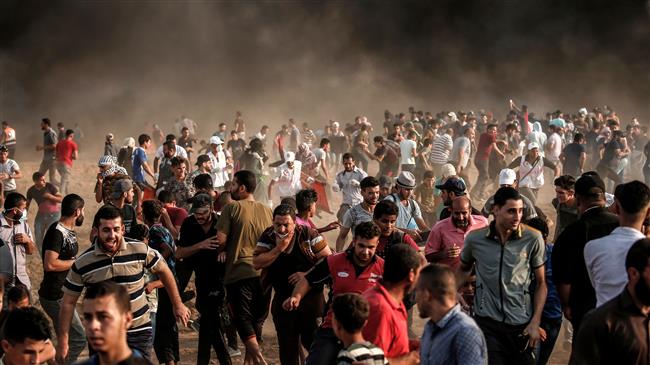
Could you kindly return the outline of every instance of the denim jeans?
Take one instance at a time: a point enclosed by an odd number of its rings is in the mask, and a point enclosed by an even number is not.
[[[44,213],[38,212],[35,218],[34,225],[35,242],[38,248],[39,255],[42,255],[43,241],[44,236],[48,229],[50,225],[60,219],[60,211],[58,212],[48,213]]]
[[[68,340],[69,350],[66,360],[66,364],[70,364],[75,363],[78,357],[85,347],[86,345],[86,335],[79,316],[76,310],[73,313],[72,321],[70,325],[69,334],[69,342]],[[55,327],[57,327],[59,322],[59,311],[61,306],[62,300],[48,300],[40,297],[40,302],[43,309],[51,319]]]

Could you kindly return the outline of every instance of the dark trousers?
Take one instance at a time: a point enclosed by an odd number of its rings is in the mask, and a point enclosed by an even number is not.
[[[476,322],[482,331],[486,340],[488,352],[488,365],[535,365],[534,348],[527,347],[528,337],[522,335],[527,324],[519,325],[510,325],[488,318],[475,316]]]
[[[544,341],[538,346],[537,365],[545,365],[548,361],[551,355],[560,331],[562,323],[562,319],[561,317],[558,319],[554,319],[542,318],[540,325],[541,328],[543,328],[547,336],[545,341]]]
[[[309,350],[314,338],[314,333],[318,327],[319,323],[319,318],[322,313],[324,305],[324,298],[321,290],[320,292],[309,293],[301,302],[299,308],[294,311],[287,311],[282,308],[282,305],[287,296],[283,295],[275,295],[273,299],[271,310],[276,331],[279,348],[280,363],[283,365],[300,365],[300,360],[301,346]]]
[[[231,360],[228,351],[224,334],[224,327],[222,315],[223,311],[223,304],[226,296],[225,289],[220,279],[224,275],[220,270],[204,272],[202,270],[197,273],[196,279],[197,297],[197,308],[200,314],[199,340],[197,358],[197,364],[202,365],[210,364],[211,348],[215,349],[220,365],[231,365]]]
[[[152,357],[153,335],[152,329],[148,329],[143,331],[131,332],[127,332],[127,343],[129,347],[133,350],[137,351],[143,357],[151,361],[153,360]]]
[[[489,160],[483,160],[475,159],[475,165],[478,171],[478,175],[477,180],[471,192],[472,196],[478,197],[484,194],[485,187],[490,183],[489,173],[488,169],[489,165]]]
[[[336,336],[332,328],[318,328],[315,333],[313,342],[306,360],[306,365],[328,365],[335,364],[338,353],[343,347],[341,343]]]
[[[158,291],[158,308],[156,314],[156,321],[153,346],[159,363],[176,362],[180,362],[179,347],[178,329],[172,305],[166,290],[162,289]]]
[[[263,324],[268,315],[270,299],[270,290],[263,290],[259,276],[238,281],[227,285],[228,301],[231,311],[234,317],[233,322],[242,341],[246,342],[250,338],[255,337],[261,342]]]

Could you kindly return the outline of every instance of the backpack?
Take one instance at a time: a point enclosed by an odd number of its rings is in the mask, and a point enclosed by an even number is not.
[[[411,208],[411,215],[408,221],[407,220],[407,225],[414,219],[415,209],[415,205],[416,203],[414,199],[410,198],[409,199],[409,204]],[[387,199],[391,198],[390,200],[394,202],[396,204],[401,204],[400,201],[399,197],[395,194],[390,194],[384,199]]]

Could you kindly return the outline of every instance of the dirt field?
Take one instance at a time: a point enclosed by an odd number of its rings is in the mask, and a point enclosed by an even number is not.
[[[70,191],[81,195],[86,201],[85,213],[87,218],[83,226],[77,230],[81,248],[84,249],[89,246],[89,234],[92,218],[99,206],[94,200],[93,188],[97,171],[95,157],[89,157],[76,162],[73,168],[73,178],[70,185]],[[198,334],[189,328],[180,328],[181,354],[181,364],[190,364],[195,363]],[[264,328],[264,335],[263,352],[269,364],[279,364],[275,331],[272,319],[268,318]],[[42,263],[39,255],[32,255],[28,261],[30,276],[32,283],[32,297],[35,301],[35,305],[39,306],[37,293],[42,277]],[[31,184],[31,175],[38,167],[38,162],[29,162],[21,161],[19,156],[17,161],[21,168],[24,178],[17,181],[19,191],[24,193]],[[564,350],[564,331],[562,331],[549,364],[568,364],[568,352]],[[548,202],[540,206],[550,217],[555,218],[550,202],[553,192],[547,185],[542,193],[541,201]],[[416,333],[421,333],[425,321],[416,316],[415,323]],[[317,220],[317,224],[325,224],[331,222],[335,217],[326,215]],[[32,204],[29,213],[29,221],[31,225],[36,212],[36,204]],[[330,244],[334,244],[337,231],[325,234]],[[235,364],[242,364],[242,357],[238,357],[233,359]],[[376,164],[372,162],[370,171],[375,172]],[[192,303],[193,318],[198,317]],[[331,207],[337,207],[336,202],[332,202]],[[216,357],[213,355],[213,362],[217,363]],[[243,351],[242,343],[239,348]]]

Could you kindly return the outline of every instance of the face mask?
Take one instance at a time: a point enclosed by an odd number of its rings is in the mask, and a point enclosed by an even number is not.
[[[26,221],[26,218],[24,217],[26,214],[19,210],[15,210],[14,212],[14,216],[13,218],[14,222],[22,222]]]
[[[224,149],[223,148],[222,145],[218,145],[217,147],[217,151],[220,152]]]

